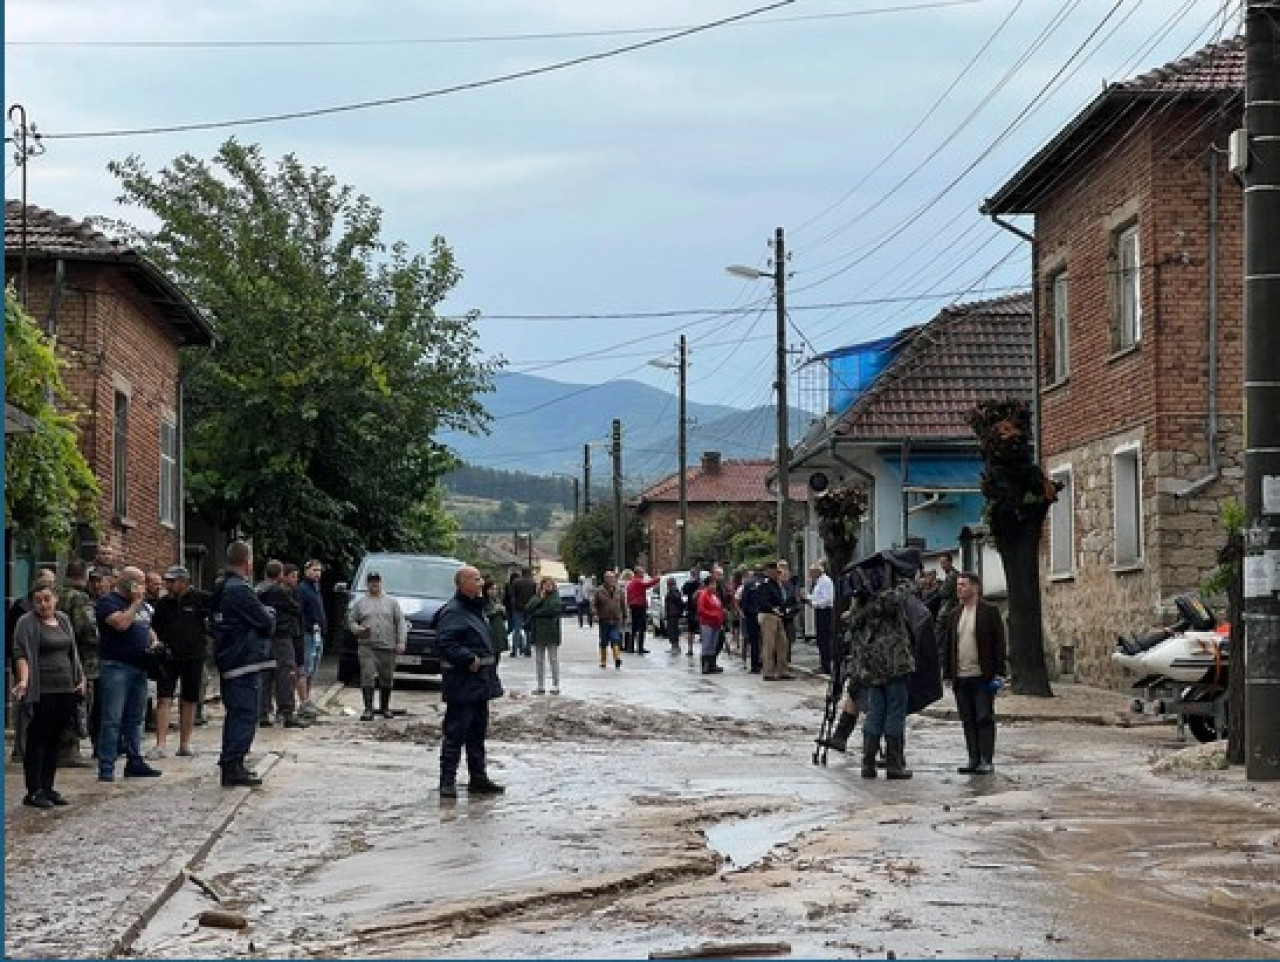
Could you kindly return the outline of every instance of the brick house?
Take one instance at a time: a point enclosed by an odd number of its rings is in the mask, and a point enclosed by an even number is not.
[[[857,548],[858,557],[908,544],[920,547],[928,556],[959,549],[963,529],[980,529],[985,501],[979,492],[983,462],[967,416],[977,402],[987,398],[1029,398],[1032,384],[1031,296],[1023,293],[946,307],[927,323],[909,328],[895,336],[842,348],[817,359],[826,366],[832,409],[793,450],[791,468],[816,492],[830,485],[858,484],[868,491],[868,508]],[[975,543],[968,567],[982,569],[989,592],[1003,591],[1003,572],[991,547]],[[805,542],[808,561],[823,556],[817,517],[811,504]]]
[[[1050,516],[1045,548],[1046,643],[1085,681],[1116,682],[1109,658],[1116,632],[1159,621],[1176,593],[1193,591],[1213,569],[1224,538],[1219,523],[1223,499],[1241,495],[1242,272],[1242,192],[1226,168],[1226,138],[1242,122],[1243,41],[1234,38],[1127,81],[1111,84],[984,204],[985,214],[1034,214],[1033,278],[1037,299],[1042,464],[1065,487]]]
[[[777,499],[768,481],[777,464],[771,459],[723,459],[719,452],[704,452],[699,464],[689,469],[686,475],[687,522],[690,527],[711,520],[716,510],[727,505],[775,505]],[[645,565],[649,571],[660,573],[681,568],[678,557],[679,475],[674,473],[643,490],[635,501],[636,511],[647,533]],[[793,503],[804,503],[805,489],[801,482],[792,484],[790,494]]]
[[[76,544],[65,546],[31,545],[7,536],[8,558],[15,564],[11,590],[19,593],[36,564],[56,562],[68,549],[91,560],[100,549],[115,559],[149,568],[172,565],[182,559],[182,521],[180,353],[183,348],[211,346],[214,336],[209,322],[179,288],[140,253],[105,236],[86,223],[31,205],[26,208],[27,308],[34,319],[57,338],[57,353],[67,364],[63,376],[80,409],[80,447],[101,487],[97,538],[83,525]],[[7,200],[5,222],[5,267],[7,276],[15,281],[21,275],[23,239],[22,206]]]

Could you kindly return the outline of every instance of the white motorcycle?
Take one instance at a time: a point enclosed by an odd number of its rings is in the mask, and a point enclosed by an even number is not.
[[[1134,698],[1134,713],[1177,716],[1180,735],[1184,724],[1199,742],[1209,742],[1226,735],[1226,694],[1230,657],[1229,626],[1221,625],[1199,598],[1184,594],[1175,598],[1180,620],[1168,628],[1156,628],[1130,636],[1118,636],[1116,651],[1112,655],[1113,661],[1139,677],[1132,687],[1142,692],[1142,697]]]

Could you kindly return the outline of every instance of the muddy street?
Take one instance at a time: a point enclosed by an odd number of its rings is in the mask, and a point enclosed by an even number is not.
[[[963,744],[958,723],[937,717],[913,717],[907,741],[913,781],[863,780],[854,758],[832,753],[826,767],[811,761],[825,682],[807,674],[767,685],[731,658],[725,674],[703,677],[685,655],[627,656],[622,671],[598,669],[591,635],[566,623],[561,696],[533,696],[532,661],[503,659],[507,697],[493,705],[490,774],[508,787],[501,797],[441,799],[436,791],[441,707],[436,689],[397,691],[395,720],[360,723],[352,711],[359,691],[331,689],[328,714],[307,732],[268,731],[258,747],[266,785],[257,791],[218,789],[210,754],[184,773],[172,759],[162,785],[93,787],[68,772],[78,804],[52,815],[7,805],[6,947],[11,957],[117,954],[141,957],[643,957],[715,945],[761,943],[798,957],[1233,957],[1280,956],[1280,788],[1246,784],[1240,772],[1212,769],[1212,752],[1178,743],[1170,726],[1131,728],[1063,721],[1018,721],[1002,725],[995,777],[955,775]],[[209,909],[248,923],[232,930],[199,923]],[[102,833],[132,816],[134,837]],[[218,730],[210,725],[200,747],[215,752]]]

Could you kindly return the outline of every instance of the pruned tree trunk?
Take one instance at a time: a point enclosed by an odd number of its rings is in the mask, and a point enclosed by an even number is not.
[[[1045,505],[1033,517],[1017,520],[994,538],[1004,567],[1008,597],[1008,651],[1012,690],[1015,694],[1042,697],[1052,697],[1044,646],[1041,591],[1039,567],[1042,524],[1049,505]]]

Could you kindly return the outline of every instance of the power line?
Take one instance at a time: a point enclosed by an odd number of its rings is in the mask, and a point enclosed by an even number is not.
[[[172,40],[141,41],[119,40],[5,40],[5,46],[145,49],[349,48],[436,45],[453,45],[594,38],[661,33],[690,29],[690,24],[592,30],[422,38],[390,38],[359,40],[212,40],[194,41]],[[982,0],[933,0],[926,2],[850,11],[768,18],[748,23],[726,23],[725,27],[753,27],[784,23],[830,20],[925,10],[976,4]]]
[[[161,127],[45,134],[45,139],[95,139],[212,130],[313,118],[414,102],[502,84],[560,71],[656,46],[727,25],[795,2],[795,0],[778,0],[772,3],[738,14],[654,38],[599,52],[488,78],[415,93],[333,106],[229,120],[180,124]]]

